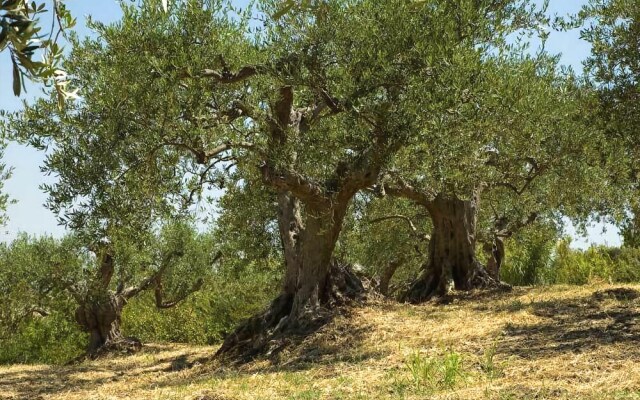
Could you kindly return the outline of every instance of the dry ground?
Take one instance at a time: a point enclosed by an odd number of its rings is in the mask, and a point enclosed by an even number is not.
[[[277,359],[257,361],[240,367],[221,366],[207,359],[216,348],[175,345],[148,345],[139,355],[113,358],[66,367],[38,365],[0,367],[0,399],[195,399],[208,400],[255,399],[610,399],[640,399],[640,286],[596,286],[521,288],[509,293],[472,295],[457,299],[448,305],[413,306],[379,301],[355,308],[304,340],[301,345],[279,354]]]

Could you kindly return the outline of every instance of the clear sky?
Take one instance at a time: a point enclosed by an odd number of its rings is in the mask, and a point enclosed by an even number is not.
[[[10,220],[6,227],[0,231],[0,241],[12,240],[20,230],[34,235],[48,233],[58,236],[64,234],[64,229],[58,225],[55,218],[50,211],[43,207],[46,197],[38,188],[43,183],[52,183],[55,177],[45,176],[40,172],[39,167],[42,163],[44,155],[27,147],[12,144],[7,148],[3,162],[14,168],[13,176],[6,184],[6,191],[17,203],[9,207],[8,212]],[[114,0],[67,0],[68,7],[78,20],[76,31],[81,35],[90,34],[85,25],[86,15],[91,15],[94,20],[109,22],[118,20],[121,15],[119,4]],[[562,54],[562,63],[573,66],[576,71],[582,71],[582,61],[588,56],[590,49],[589,44],[580,40],[578,31],[562,32],[552,32],[546,47],[549,52]],[[592,243],[620,244],[620,238],[617,229],[612,226],[598,224],[590,228],[586,238],[577,237],[574,230],[569,226],[566,232],[575,237],[573,246],[583,248]],[[5,51],[0,55],[0,109],[13,111],[21,108],[21,100],[11,96],[11,64]],[[587,0],[550,0],[550,12],[562,15],[577,12]],[[39,89],[31,86],[23,99],[28,99],[38,95]],[[248,0],[235,0],[237,6],[245,6]]]

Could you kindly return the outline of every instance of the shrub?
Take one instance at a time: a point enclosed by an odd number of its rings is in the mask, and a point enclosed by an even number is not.
[[[83,352],[86,341],[86,334],[81,331],[74,321],[70,320],[64,313],[55,312],[45,317],[40,317],[24,320],[11,335],[0,339],[0,364],[13,363],[37,363],[62,364],[77,356]]]
[[[586,284],[595,280],[617,283],[639,282],[640,278],[640,249],[626,247],[616,248],[618,247],[593,246],[586,250],[571,249],[569,240],[562,240],[556,248],[556,255],[552,266],[553,278],[551,283],[564,284]]]
[[[501,273],[501,279],[510,284],[519,286],[549,283],[550,277],[549,277],[551,266],[553,261],[554,249],[557,239],[557,230],[551,226],[535,225],[522,230],[514,237],[508,240],[506,244],[506,254],[505,263],[502,268]]]
[[[280,274],[275,270],[249,266],[238,277],[227,274],[215,275],[204,287],[175,308],[163,310],[156,309],[152,293],[148,293],[131,301],[124,310],[122,327],[125,335],[133,336],[145,342],[179,342],[197,344],[216,344],[240,322],[264,308],[275,295],[279,285]]]

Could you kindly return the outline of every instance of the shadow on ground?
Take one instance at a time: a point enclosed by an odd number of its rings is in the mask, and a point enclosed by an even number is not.
[[[0,372],[0,398],[33,399],[43,399],[47,396],[79,391],[96,389],[107,384],[150,376],[162,372],[183,370],[185,364],[190,365],[202,358],[202,353],[184,348],[179,356],[155,356],[172,349],[167,346],[157,345],[146,345],[138,356],[111,356],[105,359],[101,359],[99,363],[94,362],[65,366],[34,366],[14,371],[10,370]],[[146,360],[139,358],[149,356]]]
[[[219,363],[213,356],[215,348],[206,349],[193,347],[149,344],[144,346],[140,353],[132,356],[114,356],[69,366],[36,366],[0,372],[0,398],[31,399],[43,399],[47,396],[62,396],[66,393],[75,393],[85,391],[96,391],[105,386],[117,386],[119,382],[142,390],[179,386],[210,379],[224,379],[231,376],[235,377],[252,376],[259,369],[261,374],[302,371],[323,365],[339,363],[358,363],[370,358],[383,357],[381,353],[365,350],[362,344],[370,328],[366,326],[352,324],[347,313],[336,317],[331,324],[325,325],[310,335],[289,337],[278,351],[256,361],[253,368],[249,364],[245,367],[230,367]]]
[[[540,358],[549,357],[568,352],[579,353],[610,345],[626,345],[626,356],[639,355],[640,349],[637,344],[640,339],[640,311],[639,292],[627,287],[593,292],[590,296],[534,302],[525,306],[533,315],[542,318],[544,322],[532,324],[506,324],[499,348],[500,353],[527,358]],[[514,307],[514,311],[521,309]]]

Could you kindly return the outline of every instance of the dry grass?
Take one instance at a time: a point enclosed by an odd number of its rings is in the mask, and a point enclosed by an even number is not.
[[[626,290],[614,290],[614,286],[599,286],[517,289],[510,293],[468,295],[445,306],[432,305],[416,306],[379,302],[353,309],[348,316],[339,316],[332,323],[304,340],[301,345],[280,354],[277,361],[260,360],[241,367],[223,367],[207,359],[216,348],[175,345],[149,345],[137,356],[114,358],[68,367],[32,366],[18,365],[0,368],[0,399],[185,399],[218,400],[245,399],[633,399],[640,399],[640,291],[640,286],[626,286]],[[451,357],[462,359],[462,365],[449,365]],[[444,374],[450,372],[454,381],[445,384]]]

